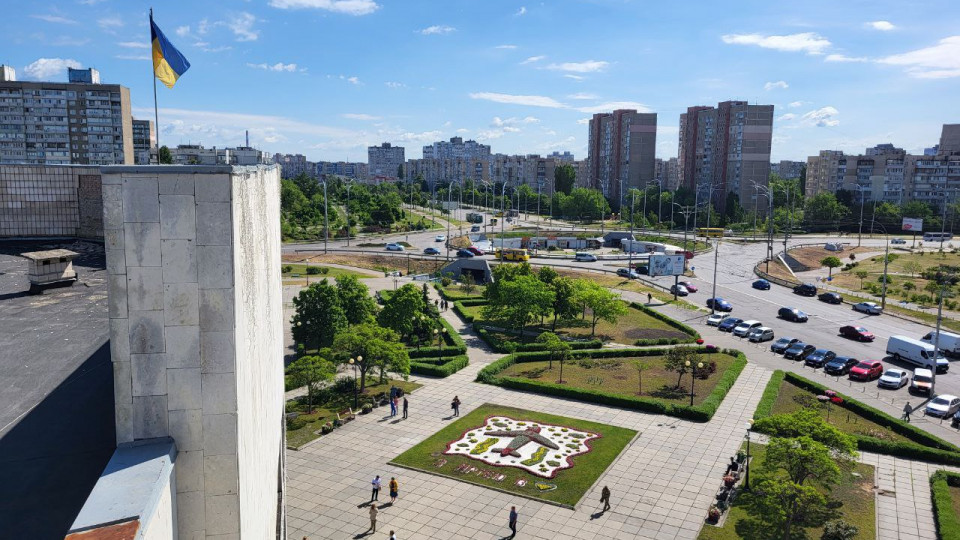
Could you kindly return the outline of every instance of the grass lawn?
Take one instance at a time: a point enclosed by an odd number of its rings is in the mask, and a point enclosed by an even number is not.
[[[638,357],[646,366],[642,376],[642,393],[637,369],[632,365],[633,357],[623,357],[603,359],[587,359],[564,362],[563,373],[564,386],[599,391],[631,397],[638,396],[658,399],[670,403],[689,405],[691,379],[688,373],[682,378],[680,389],[676,388],[677,375],[664,369],[664,356]],[[548,361],[518,362],[497,375],[501,377],[515,377],[547,383],[557,383],[559,376],[559,362],[554,361],[550,370]],[[700,405],[711,393],[724,372],[735,361],[734,357],[718,353],[700,355],[705,365],[714,360],[718,368],[705,379],[696,379],[695,385],[694,406]]]
[[[484,285],[475,285],[471,293],[465,292],[459,284],[454,283],[449,286],[444,287],[441,285],[440,287],[443,291],[445,296],[453,301],[460,300],[466,298],[482,297],[484,293],[485,287]]]
[[[299,255],[284,255],[284,264],[290,264],[286,261],[325,263],[337,264],[373,270],[380,272],[391,272],[397,270],[401,271],[404,275],[435,272],[446,263],[442,256],[432,259],[423,259],[404,256],[405,254],[395,255],[369,254],[339,254],[332,253],[324,255],[305,256]]]
[[[632,430],[576,419],[491,404],[484,404],[390,461],[394,464],[471,483],[493,488],[526,497],[574,507],[596,480],[638,433]],[[482,461],[463,455],[443,454],[449,443],[458,439],[467,431],[483,426],[488,416],[506,416],[519,420],[564,426],[568,428],[599,434],[601,438],[590,440],[591,451],[572,458],[573,467],[561,470],[550,480],[515,467],[489,465]],[[501,481],[476,474],[484,471],[506,475]],[[478,467],[478,471],[462,473],[456,471],[457,467],[464,464]],[[555,485],[555,489],[544,491],[537,487],[538,483],[547,487]],[[526,482],[523,486],[516,485],[519,480]],[[509,442],[507,437],[500,442]]]
[[[281,267],[290,267],[290,271],[282,272],[282,278],[289,278],[296,274],[303,278],[309,277],[311,280],[316,279],[329,278],[333,279],[340,276],[349,275],[355,276],[359,279],[363,279],[375,277],[365,273],[357,272],[341,268],[316,265],[295,264],[283,263]],[[307,267],[313,267],[320,268],[322,272],[326,271],[326,273],[307,275]]]
[[[598,321],[596,328],[596,337],[603,340],[632,345],[639,339],[673,338],[686,339],[691,337],[664,322],[648,315],[637,309],[628,308],[628,312],[614,324],[604,321]],[[556,334],[579,339],[589,339],[591,335],[591,327],[589,318],[585,320],[575,320],[564,323],[558,322]],[[475,317],[475,322],[496,326],[497,322],[488,322],[482,319],[482,310],[484,306],[469,306],[464,308],[464,312]],[[525,337],[530,334],[534,338],[542,332],[550,330],[549,321],[542,327],[529,326],[524,333]],[[519,336],[514,336],[513,340],[519,340]]]
[[[663,303],[671,303],[680,307],[689,307],[693,309],[698,308],[681,297],[675,303],[672,295],[667,292],[649,287],[638,280],[625,279],[610,273],[591,272],[562,269],[557,269],[558,274],[562,276],[588,280],[608,288],[634,292],[642,294],[652,294],[657,301]],[[696,295],[701,293],[694,293],[694,295],[686,298],[696,301]]]
[[[857,260],[860,260],[860,254],[868,252],[875,252],[879,249],[875,247],[851,247],[845,246],[844,251],[840,252],[826,250],[823,243],[817,246],[810,246],[799,248],[789,249],[789,255],[805,266],[812,269],[827,269],[820,264],[823,259],[827,257],[834,256],[838,258],[844,263],[850,262],[848,257],[852,254],[857,255]]]
[[[865,464],[857,463],[853,471],[844,475],[842,482],[826,493],[827,497],[840,502],[841,506],[833,511],[833,515],[857,526],[859,531],[855,539],[872,540],[876,537],[875,520],[875,496],[872,490],[874,479],[874,467]],[[750,524],[757,521],[751,519],[746,509],[750,501],[751,493],[742,492],[728,511],[724,525],[720,528],[705,523],[698,538],[702,540],[731,540],[735,539],[768,540]],[[765,445],[753,444],[751,448],[751,485],[768,473],[763,466],[763,458],[765,454]],[[809,539],[821,538],[822,527],[804,529]],[[860,477],[853,476],[852,472],[858,473]]]
[[[846,433],[873,437],[882,440],[894,442],[906,442],[911,440],[850,411],[844,409],[838,406],[831,406],[828,422]],[[781,384],[778,396],[772,410],[772,415],[792,413],[804,407],[797,399],[810,403],[817,403],[815,395],[785,380]],[[824,418],[828,418],[827,410],[818,404],[816,408]]]
[[[952,505],[953,513],[960,517],[960,486],[948,486],[949,491]]]

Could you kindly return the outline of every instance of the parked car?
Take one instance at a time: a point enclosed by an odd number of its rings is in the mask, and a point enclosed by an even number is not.
[[[440,251],[436,248],[432,247],[428,247],[424,249],[423,253],[429,255],[439,255]]]
[[[838,242],[829,243],[829,242],[824,245],[824,249],[831,251],[840,252],[838,251],[843,251],[844,248],[842,243]]]
[[[635,267],[635,271],[640,274],[644,275],[648,275],[649,273],[649,266],[640,264]]]
[[[475,225],[471,226],[470,232],[480,232],[481,228],[479,225]]]
[[[726,317],[718,326],[718,330],[728,332],[733,332],[731,331],[744,320],[734,317]]]
[[[925,414],[930,416],[941,417],[945,418],[954,415],[960,408],[960,397],[948,394],[943,394],[937,396],[928,403],[925,409]]]
[[[698,287],[697,287],[692,283],[688,281],[679,281],[678,284],[685,287],[689,293],[694,293],[698,292]]]
[[[893,244],[905,244],[907,243],[905,239],[899,238],[895,238],[891,240],[892,245]]]
[[[933,374],[931,370],[926,368],[914,368],[913,377],[910,384],[910,391],[913,392],[929,395],[933,381]]]
[[[477,247],[475,246],[469,246],[471,247],[464,248],[466,249],[476,256],[481,256],[485,254],[485,252]]]
[[[596,256],[590,253],[579,252],[575,254],[574,260],[578,262],[595,262],[598,260]]]
[[[846,338],[864,342],[872,341],[875,339],[875,335],[868,331],[866,328],[857,326],[847,325],[849,326],[844,326],[839,329],[839,334]]]
[[[473,253],[468,249],[466,249],[462,248],[457,251],[456,256],[460,258],[472,258],[476,255]]]
[[[850,368],[849,375],[850,379],[865,380],[871,380],[880,377],[883,372],[883,367],[881,362],[877,361],[862,361]]]
[[[878,380],[878,387],[897,389],[901,388],[909,383],[910,379],[907,371],[900,369],[892,368],[886,370]]]
[[[739,337],[746,337],[752,329],[762,327],[762,322],[755,320],[744,320],[733,329],[732,334]]]
[[[797,342],[787,348],[784,354],[784,359],[797,360],[803,360],[810,354],[817,349],[814,345],[801,342]]]
[[[752,282],[752,288],[760,290],[770,290],[771,286],[770,282],[764,279],[760,279]]]
[[[838,356],[824,365],[823,369],[825,373],[836,376],[847,375],[855,365],[859,364],[859,360],[855,358],[842,356]]]
[[[639,275],[636,271],[625,268],[619,268],[616,273],[618,276],[623,277],[630,279],[638,279]]]
[[[435,242],[444,242],[448,239],[447,238],[446,236],[441,234],[442,235],[437,235],[435,238]]]
[[[815,296],[817,293],[817,289],[815,285],[808,283],[795,286],[793,290],[795,294],[798,294],[804,296]]]
[[[821,367],[836,357],[836,354],[832,351],[825,349],[817,349],[808,355],[805,359],[806,365],[816,368]]]
[[[796,308],[788,307],[783,307],[778,310],[778,317],[791,322],[807,322],[809,317],[806,313]]]
[[[405,251],[404,247],[401,245],[397,243],[390,243],[386,244],[385,249],[389,251]]]
[[[882,313],[882,309],[878,303],[872,302],[861,302],[853,305],[853,310],[864,313],[874,315],[879,315]]]
[[[748,339],[749,341],[758,343],[773,340],[775,336],[774,332],[771,328],[767,327],[760,327],[758,328],[753,328],[748,335]]]
[[[726,318],[730,316],[723,313],[715,313],[711,315],[706,319],[706,324],[710,326],[717,326]]]
[[[770,350],[775,353],[781,354],[785,352],[789,347],[801,340],[795,338],[783,337],[780,338],[770,346]]]
[[[732,305],[727,301],[722,298],[718,297],[716,298],[711,298],[707,299],[706,303],[706,307],[715,309],[717,311],[721,311],[728,312],[732,311]]]
[[[671,285],[670,289],[670,293],[679,296],[687,296],[689,293],[688,289],[685,286],[677,284],[678,285]]]
[[[832,304],[842,304],[843,300],[842,296],[840,294],[833,292],[825,292],[818,295],[818,298],[820,301]]]
[[[937,373],[946,373],[949,369],[949,363],[939,350],[935,359],[935,361],[933,356],[935,347],[928,343],[904,336],[891,336],[888,340],[886,351],[887,354],[892,356],[897,361],[905,361],[919,367],[928,368],[932,368],[935,362]]]

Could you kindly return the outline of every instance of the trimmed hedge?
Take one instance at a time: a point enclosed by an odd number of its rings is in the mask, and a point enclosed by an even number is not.
[[[747,363],[745,355],[740,351],[729,349],[718,351],[737,358],[721,377],[713,390],[703,403],[694,407],[678,404],[668,403],[658,399],[618,395],[598,390],[580,389],[552,383],[535,381],[514,377],[497,377],[498,373],[517,363],[547,360],[550,354],[544,351],[515,353],[504,357],[490,364],[479,372],[476,379],[479,382],[525,391],[632,409],[678,417],[699,422],[709,421]],[[668,351],[664,349],[593,349],[579,352],[577,356],[595,358],[638,357],[663,355]],[[695,348],[700,353],[708,353],[707,347]]]
[[[442,359],[430,359],[420,362],[410,362],[410,370],[411,374],[425,375],[439,377],[447,377],[466,367],[469,363],[468,355],[461,354],[449,358],[445,356],[443,359],[444,363],[439,363]]]
[[[856,441],[859,450],[923,461],[960,466],[960,449],[952,444],[912,425],[838,392],[843,401],[838,406],[861,416],[912,440],[912,442],[893,442],[856,434],[850,434]],[[771,379],[755,412],[755,419],[760,420],[771,415],[773,405],[777,398],[781,384],[784,380],[812,393],[822,394],[829,388],[791,372],[781,372],[777,370]],[[762,422],[758,422],[754,428],[759,432],[765,432]],[[778,377],[779,372],[784,374]]]
[[[630,302],[629,306],[638,310],[650,316],[659,320],[676,329],[691,336],[693,341],[701,337],[698,331],[687,325],[669,317],[642,304],[635,302]]]
[[[473,315],[467,313],[464,309],[465,306],[463,305],[462,301],[455,301],[453,309],[456,314],[465,322],[469,324],[474,322],[475,318]]]
[[[515,348],[508,347],[505,343],[513,343],[500,339],[493,335],[488,328],[474,325],[474,330],[481,339],[497,352],[504,353],[545,351],[544,345],[540,343],[519,343],[515,344]],[[598,349],[602,347],[602,341],[598,339],[583,341],[571,341],[567,342],[570,346],[572,350]]]
[[[441,352],[440,346],[423,346],[418,349],[412,348],[407,349],[408,354],[411,359],[421,358],[436,357],[441,355],[450,356],[465,354],[467,350],[466,344],[455,329],[444,319],[441,317],[437,319],[446,330],[444,334],[444,345]]]
[[[487,301],[481,296],[463,296],[453,297],[447,294],[443,287],[438,283],[434,283],[433,286],[437,290],[439,295],[444,299],[449,301],[462,300],[476,300]]]
[[[949,490],[950,486],[956,487],[960,486],[960,474],[943,470],[939,470],[930,477],[932,499],[938,538],[942,540],[960,540],[960,516],[954,511],[951,494]]]

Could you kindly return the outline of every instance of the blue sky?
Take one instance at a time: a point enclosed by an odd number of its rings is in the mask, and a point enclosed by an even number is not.
[[[908,0],[769,2],[597,0],[543,2],[454,0],[198,0],[155,2],[155,21],[193,65],[172,90],[159,86],[161,144],[201,143],[207,146],[242,145],[244,129],[250,130],[252,144],[270,152],[304,153],[309,159],[366,161],[366,147],[386,141],[407,147],[407,158],[420,158],[422,144],[459,135],[489,144],[496,153],[540,153],[568,150],[586,158],[587,120],[592,113],[628,107],[658,113],[658,157],[676,157],[678,117],[688,107],[735,99],[776,106],[772,159],[803,159],[823,148],[857,152],[876,143],[892,142],[915,153],[938,142],[941,123],[960,123],[960,3],[953,0]],[[0,63],[14,66],[20,79],[65,81],[67,65],[98,68],[103,81],[130,87],[135,117],[153,118],[147,3],[130,0],[67,0],[48,2],[0,1]]]

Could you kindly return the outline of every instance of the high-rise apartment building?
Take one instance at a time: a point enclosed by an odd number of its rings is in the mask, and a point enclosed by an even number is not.
[[[589,177],[587,186],[600,190],[610,201],[613,208],[619,208],[627,191],[632,188],[642,188],[650,184],[655,178],[655,158],[657,113],[640,113],[635,110],[616,110],[611,113],[596,113],[589,122],[588,143]]]
[[[0,163],[53,164],[88,164],[101,165],[134,163],[134,154],[129,89],[120,85],[100,84],[99,73],[94,70],[70,70],[68,83],[16,81],[14,69],[3,65],[0,74]]]
[[[281,178],[293,178],[302,174],[314,177],[317,175],[317,164],[307,160],[305,156],[301,154],[285,154],[275,153],[273,157],[273,162],[281,166]]]
[[[655,177],[656,181],[660,182],[663,190],[673,190],[677,189],[679,183],[678,168],[678,158],[661,159],[657,157],[656,162],[656,170]]]
[[[939,155],[951,156],[960,154],[960,124],[943,124],[940,141],[936,148]]]
[[[776,174],[782,178],[787,179],[799,179],[807,162],[799,161],[782,160],[779,162],[771,162],[771,173]]]
[[[378,177],[385,179],[398,179],[398,172],[403,165],[405,160],[403,147],[393,146],[389,143],[385,142],[380,146],[374,146],[368,147],[368,175],[375,178]]]
[[[722,212],[726,203],[727,193],[735,193],[744,207],[751,207],[756,185],[767,186],[770,172],[770,158],[774,105],[751,105],[743,101],[724,101],[713,107],[698,106],[688,108],[687,112],[680,115],[679,150],[680,184],[689,189],[710,190],[712,185],[714,207]]]
[[[553,159],[558,162],[563,163],[571,163],[575,161],[574,154],[568,151],[561,153],[559,151],[555,151],[550,154],[546,157]]]
[[[187,165],[233,165],[244,166],[273,163],[273,159],[265,152],[249,147],[223,148],[205,148],[201,145],[180,145],[170,149],[172,159],[174,164]]]
[[[896,148],[892,143],[883,143],[867,149],[866,148],[865,155],[870,156],[897,155],[901,155],[906,152],[901,148]]]
[[[368,164],[357,162],[327,162],[321,161],[316,164],[316,176],[323,178],[330,176],[341,176],[358,180],[365,181],[368,179]]]
[[[453,137],[448,141],[439,141],[422,147],[423,159],[453,160],[454,159],[477,160],[489,160],[491,153],[491,149],[489,145],[480,144],[473,140],[464,141],[461,137]]]
[[[134,162],[138,165],[144,165],[158,162],[158,151],[153,121],[132,119],[132,136],[134,151]]]

